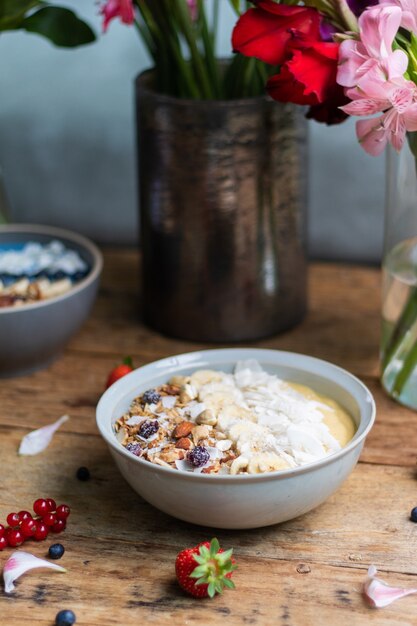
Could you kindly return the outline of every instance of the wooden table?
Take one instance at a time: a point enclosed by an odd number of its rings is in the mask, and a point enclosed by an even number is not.
[[[1,467],[0,522],[9,511],[29,508],[36,497],[52,497],[73,507],[67,530],[60,538],[67,548],[61,563],[69,569],[65,575],[36,570],[22,577],[15,593],[7,597],[0,592],[0,622],[1,626],[53,625],[56,612],[65,607],[76,611],[79,626],[158,624],[218,625],[227,617],[227,625],[316,626],[417,625],[417,596],[408,597],[384,609],[372,610],[364,604],[360,591],[369,564],[375,564],[389,583],[417,587],[417,526],[408,520],[410,510],[417,504],[416,460],[417,448],[417,415],[393,403],[382,393],[378,381],[379,289],[380,275],[377,270],[343,265],[314,264],[310,272],[310,311],[304,323],[292,332],[255,344],[262,347],[288,349],[328,359],[357,374],[374,392],[378,409],[377,421],[357,468],[339,491],[315,511],[282,525],[252,531],[219,531],[215,533],[224,547],[234,547],[239,567],[235,575],[237,589],[211,601],[197,601],[184,595],[176,585],[173,570],[176,553],[184,547],[213,536],[214,531],[186,524],[164,515],[140,499],[120,477],[95,427],[95,406],[109,370],[126,354],[132,355],[137,366],[171,354],[198,349],[200,345],[165,338],[140,325],[137,314],[137,255],[129,251],[108,251],[102,286],[93,315],[59,360],[46,370],[24,378],[0,381],[0,449]],[[49,448],[39,456],[19,458],[16,452],[21,437],[30,430],[51,422],[66,412],[72,417],[58,432]],[[24,546],[37,556],[45,556],[51,540],[39,544],[30,542]],[[78,466],[89,466],[92,477],[89,482],[80,482],[74,477]],[[0,564],[6,560],[8,551],[0,553]]]

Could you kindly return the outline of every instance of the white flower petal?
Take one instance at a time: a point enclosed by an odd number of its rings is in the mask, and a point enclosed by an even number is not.
[[[3,570],[4,588],[6,593],[11,593],[15,588],[14,583],[18,578],[31,569],[40,568],[49,568],[61,572],[66,572],[65,568],[62,567],[23,551],[15,551],[9,558],[5,564]]]
[[[408,589],[393,587],[389,585],[380,579],[376,578],[377,569],[372,564],[368,571],[368,576],[364,584],[363,591],[365,598],[370,605],[375,608],[382,608],[389,605],[396,600],[411,594],[417,593],[417,589]]]
[[[51,441],[54,434],[62,424],[69,419],[69,415],[64,415],[54,423],[28,433],[22,440],[19,449],[19,455],[35,455],[45,450]]]

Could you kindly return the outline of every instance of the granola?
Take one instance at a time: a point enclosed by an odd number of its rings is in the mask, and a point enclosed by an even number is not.
[[[255,474],[297,467],[324,457],[338,450],[350,440],[355,431],[353,420],[340,406],[330,399],[319,395],[309,388],[287,382],[264,371],[256,362],[246,361],[238,364],[233,374],[217,371],[199,370],[188,376],[175,376],[169,382],[154,389],[149,389],[134,399],[129,410],[115,422],[114,429],[119,442],[131,453],[155,464],[180,470],[212,474]]]

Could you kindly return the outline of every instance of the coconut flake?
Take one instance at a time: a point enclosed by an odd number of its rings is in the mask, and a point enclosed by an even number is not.
[[[144,442],[149,443],[157,439],[159,435],[158,436],[158,432],[155,433],[147,438],[145,438],[137,434],[136,436],[137,438],[138,439]]]
[[[191,419],[195,419],[206,409],[206,405],[202,402],[190,402],[188,406],[188,412]]]
[[[177,396],[163,396],[161,400],[163,407],[168,409],[172,409],[175,405],[177,400]]]
[[[65,422],[69,419],[69,415],[64,415],[55,422],[54,423],[33,431],[24,436],[20,444],[18,453],[21,455],[35,455],[41,452],[48,447],[54,434],[64,422]]]
[[[177,469],[180,470],[185,471],[189,471],[187,472],[193,471],[193,466],[185,460],[176,460],[175,463]]]
[[[319,439],[306,430],[297,426],[291,426],[287,430],[287,436],[292,447],[296,449],[307,453],[319,458],[325,456],[325,450]]]
[[[390,586],[384,581],[376,577],[377,571],[375,566],[371,565],[368,570],[368,576],[363,587],[363,594],[368,603],[374,608],[382,608],[401,598],[412,594],[417,593],[417,589],[407,589]]]
[[[231,440],[225,439],[226,440],[221,440],[216,443],[216,447],[222,452],[229,450],[231,447],[233,442]]]
[[[222,455],[220,451],[217,447],[207,446],[206,449],[209,453],[210,457],[210,461],[212,461],[218,459],[222,457]],[[205,465],[210,465],[210,463],[209,463]]]
[[[23,551],[15,551],[9,558],[5,564],[3,570],[4,589],[6,593],[11,593],[15,588],[14,582],[21,576],[29,570],[37,568],[49,568],[61,572],[66,572],[66,569],[62,567]]]
[[[131,417],[124,423],[129,426],[133,426],[138,424],[145,420],[147,418],[144,416],[136,416],[136,415]]]

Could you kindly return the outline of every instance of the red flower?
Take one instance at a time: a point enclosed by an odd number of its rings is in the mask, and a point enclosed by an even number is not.
[[[256,7],[247,11],[239,20],[233,32],[232,44],[235,50],[247,56],[253,56],[272,65],[281,65],[280,72],[269,79],[267,86],[268,93],[278,101],[310,106],[307,116],[328,124],[340,122],[347,117],[338,107],[347,102],[343,90],[336,82],[336,78],[339,44],[323,41],[320,34],[321,15],[315,9],[303,7],[278,4],[272,0],[256,0]]]
[[[319,41],[304,41],[300,38],[294,38],[293,44],[287,48],[292,54],[291,58],[282,65],[280,73],[270,78],[267,85],[267,90],[271,97],[279,101],[312,106],[306,116],[328,124],[339,123],[348,117],[338,108],[348,102],[343,89],[336,82],[339,44]]]
[[[261,0],[257,3],[256,8],[250,9],[239,18],[232,35],[232,44],[233,50],[249,57],[255,57],[266,63],[273,65],[281,64],[287,57],[287,45],[292,38],[292,32],[296,31],[313,39],[319,39],[320,18],[319,13],[314,9],[298,6],[289,6],[276,3],[272,0]]]
[[[132,0],[107,0],[104,5],[100,9],[100,13],[103,17],[103,32],[106,32],[108,26],[112,19],[119,17],[124,24],[132,24],[134,21],[134,10]]]

